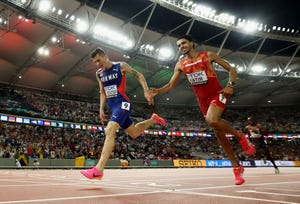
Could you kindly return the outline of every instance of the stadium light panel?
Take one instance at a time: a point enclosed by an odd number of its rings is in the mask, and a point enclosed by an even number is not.
[[[49,11],[51,7],[51,2],[48,0],[43,0],[39,2],[38,11],[39,11],[44,13]]]
[[[245,23],[241,24],[242,29],[247,32],[250,33],[254,32],[259,29],[259,26],[260,24],[254,21],[248,21]]]
[[[48,48],[42,47],[41,46],[38,50],[38,54],[42,56],[49,56],[50,52]]]
[[[128,50],[133,48],[134,46],[134,41],[129,37],[125,34],[118,30],[113,29],[108,27],[104,25],[99,24],[94,27],[93,37],[98,40],[103,42],[107,44],[109,44],[122,49]]]
[[[261,73],[265,71],[266,69],[266,67],[262,65],[258,64],[253,66],[252,66],[251,70],[255,73]]]
[[[78,33],[82,33],[86,32],[89,28],[89,25],[87,21],[84,21],[79,18],[76,19],[75,29]]]
[[[62,15],[63,12],[60,8],[57,12],[58,15]]]
[[[157,49],[157,55],[159,56],[157,56],[159,60],[167,61],[172,59],[174,56],[174,52],[171,48],[167,47],[162,47]]]

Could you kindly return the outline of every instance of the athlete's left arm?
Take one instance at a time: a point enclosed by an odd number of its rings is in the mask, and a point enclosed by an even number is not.
[[[134,76],[139,82],[143,88],[144,92],[144,95],[147,100],[149,104],[149,105],[153,105],[153,98],[151,97],[147,82],[146,82],[145,78],[142,73],[139,72],[133,69],[131,66],[124,62],[122,62],[120,63],[121,69],[122,74],[128,73]]]
[[[235,83],[236,79],[236,77],[237,73],[235,68],[234,68],[228,63],[223,59],[216,54],[217,53],[212,52],[208,52],[208,57],[210,61],[211,65],[214,62],[218,64],[228,71],[229,73],[229,82],[233,82],[233,84],[229,84],[229,86],[231,85],[233,87]]]

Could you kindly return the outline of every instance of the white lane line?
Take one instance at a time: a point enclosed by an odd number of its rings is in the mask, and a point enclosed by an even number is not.
[[[206,187],[192,188],[180,189],[176,189],[176,191],[183,191],[200,190],[214,189],[231,188],[238,188],[241,186],[233,185],[229,185],[225,186],[214,186]],[[300,181],[294,181],[289,182],[277,182],[265,183],[251,184],[247,184],[241,185],[244,187],[258,186],[273,185],[282,184],[280,185],[289,184],[300,184]]]
[[[256,189],[256,190],[260,189],[261,190],[268,190],[279,191],[294,192],[299,192],[300,194],[300,188],[299,190],[289,189],[285,189],[279,188],[281,189],[277,188],[271,188],[263,187],[259,187],[257,188]]]
[[[264,195],[266,194],[271,195],[286,196],[296,197],[300,197],[300,195],[288,194],[279,193],[269,192],[262,191],[250,190],[243,190],[241,191],[237,191],[235,192],[244,193],[251,193],[260,194],[264,194]]]
[[[169,191],[154,191],[150,192],[146,192],[130,193],[117,194],[101,195],[83,196],[73,197],[69,197],[53,198],[41,199],[23,200],[18,200],[4,201],[0,202],[0,204],[5,204],[22,203],[26,203],[43,202],[57,201],[68,200],[86,199],[99,198],[111,197],[124,196],[141,195],[153,194],[167,192],[171,192]]]
[[[192,192],[184,191],[176,192],[176,190],[171,193],[179,193],[193,195],[197,195],[213,197],[227,198],[234,199],[248,200],[255,201],[260,201],[273,203],[290,204],[298,204],[300,203],[285,201],[276,200],[264,199],[248,197],[235,196],[227,195],[218,194],[204,193]]]
[[[140,191],[144,191],[146,190],[151,191],[155,191],[159,190],[163,191],[168,190],[164,188],[150,187],[138,186],[124,185],[109,183],[98,181],[90,181],[88,180],[79,182],[67,183],[63,183],[43,182],[33,182],[30,184],[28,184],[29,181],[25,181],[27,180],[18,182],[22,182],[27,184],[16,184],[0,185],[0,188],[17,187],[25,187],[44,186],[89,186],[87,187],[95,186],[99,188],[119,189],[135,190]],[[1,180],[0,178],[0,181],[10,181],[12,180],[3,179]],[[61,181],[65,181],[67,182],[69,180],[58,179]]]

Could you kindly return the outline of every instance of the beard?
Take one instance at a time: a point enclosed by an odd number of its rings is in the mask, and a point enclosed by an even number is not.
[[[190,49],[185,50],[187,51],[182,51],[183,54],[186,55],[192,50]]]

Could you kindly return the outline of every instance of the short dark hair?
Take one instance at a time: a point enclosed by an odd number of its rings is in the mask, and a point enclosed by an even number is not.
[[[90,57],[93,58],[98,54],[102,56],[106,55],[103,49],[99,47],[97,48],[91,53]]]
[[[178,39],[177,37],[177,41],[181,39],[185,39],[191,42],[193,42],[193,40],[191,36],[186,34],[182,36],[181,35]]]

